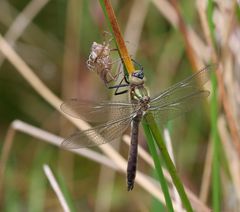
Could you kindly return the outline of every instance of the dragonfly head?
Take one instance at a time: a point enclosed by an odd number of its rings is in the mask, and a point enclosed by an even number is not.
[[[143,84],[145,80],[143,70],[135,70],[131,75],[129,78],[129,80],[130,84],[139,85]]]
[[[132,76],[137,78],[142,79],[144,78],[144,74],[142,70],[137,70],[133,72]]]

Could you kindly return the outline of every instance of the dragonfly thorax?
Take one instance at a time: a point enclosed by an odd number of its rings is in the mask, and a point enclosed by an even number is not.
[[[130,94],[131,100],[132,102],[137,104],[139,105],[139,109],[138,109],[142,114],[145,110],[146,112],[150,106],[150,98],[147,90],[145,86],[143,85],[135,85],[137,86],[133,86],[132,85]]]
[[[150,101],[150,97],[148,96],[143,96],[145,97],[141,98],[139,102],[140,104],[141,109],[143,112],[148,110],[150,107],[150,103],[149,105]]]

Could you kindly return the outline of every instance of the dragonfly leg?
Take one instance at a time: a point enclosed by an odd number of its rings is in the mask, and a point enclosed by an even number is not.
[[[115,95],[120,95],[128,92],[128,90],[126,90],[118,92],[118,88],[117,88],[114,94]]]
[[[123,94],[128,92],[128,89],[121,91],[117,91],[120,89],[118,88],[128,87],[129,85],[129,83],[125,75],[124,77],[119,84],[120,85],[111,86],[107,88],[112,89],[116,89],[114,93],[114,95],[118,95]],[[124,80],[126,84],[122,84],[123,82]]]
[[[111,70],[109,70],[107,74],[110,78],[110,79],[111,80],[107,81],[107,84],[111,82],[112,81],[116,81],[121,73],[122,73],[122,67],[123,61],[119,66],[118,64],[117,72],[115,74],[111,73]],[[111,65],[111,66],[116,63],[122,61],[122,58],[118,58],[110,62],[109,65]],[[116,49],[111,49],[111,51],[114,51],[118,49]],[[127,83],[128,83],[126,80],[124,81]]]

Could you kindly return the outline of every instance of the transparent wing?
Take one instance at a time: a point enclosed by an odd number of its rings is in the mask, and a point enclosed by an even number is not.
[[[65,139],[62,143],[63,148],[73,149],[94,146],[110,142],[115,140],[119,138],[129,126],[133,117],[133,114],[132,116],[127,118],[121,119],[117,121],[109,122],[105,124],[92,128],[88,130],[78,132]]]
[[[210,72],[215,70],[217,66],[216,64],[207,66],[195,74],[176,84],[167,89],[161,93],[156,97],[152,99],[151,100],[151,106],[155,106],[158,107],[162,105],[169,105],[173,102],[176,102],[176,99],[190,95],[196,92],[197,94],[201,89],[202,91],[202,86],[209,80],[209,76],[208,76]]]
[[[154,118],[158,125],[163,126],[168,121],[175,118],[184,113],[192,109],[200,103],[204,99],[208,96],[210,92],[203,90],[202,86],[209,80],[208,74],[215,69],[216,69],[217,65],[210,65],[201,70],[197,73],[174,85],[169,88],[161,93],[150,101],[150,107],[145,115],[151,112]],[[147,122],[145,117],[143,121]]]
[[[151,112],[155,120],[159,126],[164,126],[168,121],[173,119],[183,114],[184,113],[189,111],[202,102],[210,93],[209,91],[201,90],[196,92],[195,92],[179,98],[174,101],[168,102],[160,106],[156,106],[152,108],[150,108],[143,118],[143,121],[148,124],[149,124],[146,119],[146,115],[150,114]]]
[[[118,102],[106,101],[97,103],[91,102],[82,101],[77,99],[71,99],[71,100],[64,102],[60,107],[63,112],[75,118],[80,118],[90,122],[99,123],[104,123],[109,121],[110,120],[112,121],[131,116],[134,110],[133,104],[132,104],[128,102]]]

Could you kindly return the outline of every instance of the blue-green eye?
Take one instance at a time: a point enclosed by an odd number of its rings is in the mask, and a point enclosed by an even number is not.
[[[131,75],[135,77],[136,77],[140,79],[143,79],[144,78],[144,74],[143,71],[139,71],[135,72]]]

